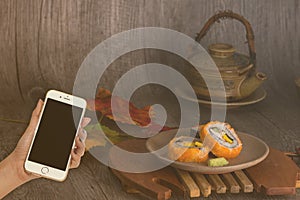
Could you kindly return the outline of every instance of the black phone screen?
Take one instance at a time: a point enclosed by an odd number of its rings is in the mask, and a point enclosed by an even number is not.
[[[59,169],[64,170],[66,169],[71,150],[73,143],[75,137],[82,113],[83,109],[79,107],[74,106],[50,99],[48,99],[37,131],[36,135],[28,160]]]

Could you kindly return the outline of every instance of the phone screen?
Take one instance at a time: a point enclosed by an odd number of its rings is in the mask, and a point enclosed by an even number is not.
[[[82,108],[63,103],[52,99],[48,99],[46,103],[42,118],[41,119],[31,151],[28,160],[49,166],[55,168],[59,169],[64,170],[66,169],[71,150],[73,143],[83,110]]]

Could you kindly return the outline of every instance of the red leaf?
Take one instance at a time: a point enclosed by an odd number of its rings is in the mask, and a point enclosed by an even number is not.
[[[135,105],[117,96],[112,97],[111,93],[110,91],[103,88],[100,88],[97,93],[96,98],[95,100],[88,100],[88,104],[87,107],[88,109],[94,111],[98,111],[103,115],[110,119],[124,123],[128,124],[141,126],[143,127],[147,127],[151,121],[150,115],[151,116],[155,116],[154,112],[150,110],[150,106],[147,106],[141,109],[136,107]],[[113,111],[117,111],[113,117],[111,106],[112,102],[113,102],[115,106]],[[126,111],[127,113],[126,107],[128,106],[129,108],[129,112],[130,116],[126,116]],[[172,128],[166,127],[162,127],[162,130],[168,130]],[[154,123],[152,127],[160,126],[161,125],[155,124]]]

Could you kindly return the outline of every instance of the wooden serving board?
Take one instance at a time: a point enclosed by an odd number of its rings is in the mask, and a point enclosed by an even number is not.
[[[185,189],[181,182],[178,179],[173,168],[171,167],[167,167],[160,170],[152,172],[146,173],[130,173],[122,172],[112,169],[111,169],[114,174],[119,178],[126,192],[133,193],[142,193],[154,198],[156,198],[160,200],[167,199],[171,198],[171,193],[174,192],[184,195],[185,193]],[[123,149],[131,152],[140,153],[144,153],[148,151],[145,144],[147,140],[141,139],[132,139],[119,143],[118,146]],[[130,165],[133,163],[126,163],[127,159],[116,157],[115,154],[110,153],[109,158],[112,164],[118,163],[117,164],[121,163]]]
[[[278,195],[295,194],[296,190],[296,183],[297,179],[300,179],[300,171],[297,165],[280,151],[270,148],[270,153],[266,160],[253,167],[243,170],[236,171],[231,173],[219,175],[206,175],[197,173],[193,173],[168,167],[153,172],[145,173],[130,173],[122,172],[112,169],[112,171],[120,180],[126,191],[130,193],[142,193],[156,199],[170,199],[172,192],[173,192],[192,197],[197,197],[201,196],[208,197],[213,191],[219,194],[226,193],[238,193],[242,192],[246,193],[250,193],[254,191],[254,189],[258,192],[262,192],[268,195]],[[145,146],[146,140],[142,139],[135,139],[122,142],[118,144],[119,147],[125,150],[138,153],[143,153],[148,152]],[[114,154],[110,154],[110,162],[113,164],[121,161],[124,165],[133,163],[126,163],[126,158],[117,158]]]
[[[253,182],[255,186],[255,188],[258,192],[262,191],[268,195],[275,195],[296,194],[296,187],[295,183],[297,182],[300,175],[299,167],[289,157],[285,156],[282,152],[275,149],[270,148],[270,152],[267,158],[256,166],[246,169],[246,172]]]

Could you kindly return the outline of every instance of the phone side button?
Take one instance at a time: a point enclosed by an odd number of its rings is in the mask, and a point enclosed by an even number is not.
[[[43,167],[41,170],[42,174],[47,174],[49,171],[50,170],[46,167]]]

